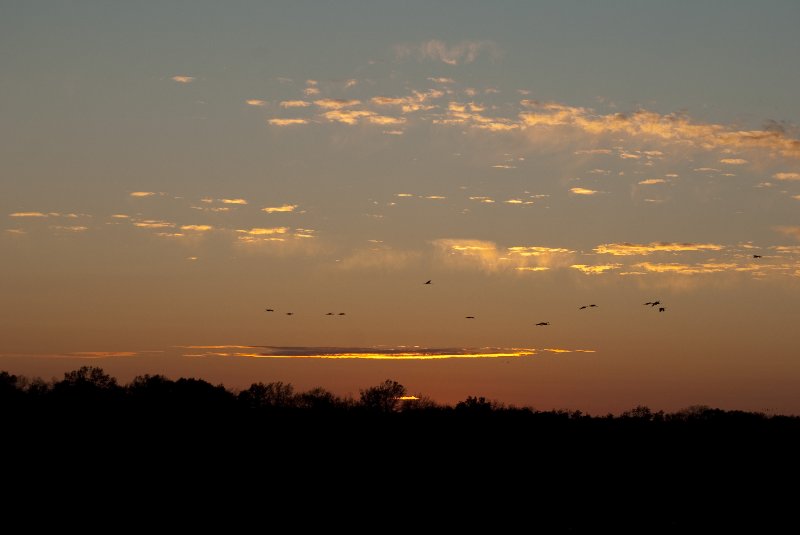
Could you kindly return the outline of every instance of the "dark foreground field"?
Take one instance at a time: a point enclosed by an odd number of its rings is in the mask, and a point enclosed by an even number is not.
[[[32,484],[41,492],[52,491],[55,480],[61,500],[73,497],[70,485],[89,485],[90,492],[124,494],[142,488],[147,499],[233,497],[242,504],[264,498],[273,509],[280,503],[342,502],[355,509],[368,504],[412,519],[417,514],[456,515],[455,523],[491,522],[494,531],[510,531],[524,521],[531,527],[547,527],[547,532],[593,532],[600,528],[626,532],[655,533],[738,529],[778,532],[797,524],[798,457],[800,453],[800,418],[696,407],[668,414],[638,407],[617,416],[591,416],[576,412],[507,407],[473,396],[452,407],[421,399],[402,399],[406,389],[391,380],[362,390],[358,399],[342,399],[320,388],[298,394],[286,383],[255,384],[238,394],[201,380],[143,376],[122,387],[99,368],[82,368],[50,383],[0,373],[0,414],[4,427],[2,447],[6,480]]]

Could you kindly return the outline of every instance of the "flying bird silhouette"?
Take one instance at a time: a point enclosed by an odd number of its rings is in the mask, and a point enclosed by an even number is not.
[[[428,285],[432,284],[432,280],[429,280],[427,281],[423,284]]]
[[[589,306],[584,305],[580,307],[579,306],[579,310],[582,310],[587,308]]]
[[[540,322],[535,325],[537,326],[547,326],[551,324],[548,322]]]
[[[589,307],[598,307],[598,305],[594,304],[590,304]]]
[[[265,309],[266,312],[274,312],[274,310],[270,308]]]
[[[288,312],[285,314],[290,316],[294,314],[293,312]]]
[[[467,316],[464,318],[469,319],[475,319],[475,317],[473,316]]]
[[[754,253],[753,258],[756,259],[762,258],[762,255],[756,254],[755,255]]]
[[[661,302],[659,301],[655,301],[651,303],[651,306],[654,307],[661,304]]]
[[[333,312],[329,312],[324,315],[331,316],[335,314]]]
[[[342,316],[347,315],[343,312],[341,312],[337,315]]]
[[[666,310],[665,307],[659,307],[659,312],[664,312]]]

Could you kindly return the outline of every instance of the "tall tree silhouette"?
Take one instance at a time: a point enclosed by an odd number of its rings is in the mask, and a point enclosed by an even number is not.
[[[406,394],[406,388],[398,382],[387,379],[381,384],[360,391],[360,402],[363,407],[372,410],[386,413],[395,411],[400,402],[400,398]]]

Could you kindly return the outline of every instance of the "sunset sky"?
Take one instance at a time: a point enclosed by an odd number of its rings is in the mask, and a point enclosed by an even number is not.
[[[556,2],[103,2],[6,2],[0,14],[0,370],[49,379],[82,365],[100,366],[124,382],[141,373],[199,377],[237,389],[258,381],[291,381],[299,390],[322,386],[344,396],[388,378],[447,404],[475,394],[517,405],[615,413],[640,404],[669,411],[696,404],[777,413],[800,413],[800,49],[800,3],[792,1]]]

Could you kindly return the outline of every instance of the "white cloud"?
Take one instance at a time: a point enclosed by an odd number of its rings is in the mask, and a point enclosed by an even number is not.
[[[778,180],[791,181],[795,181],[800,180],[800,173],[794,172],[781,172],[773,174],[773,178]]]

